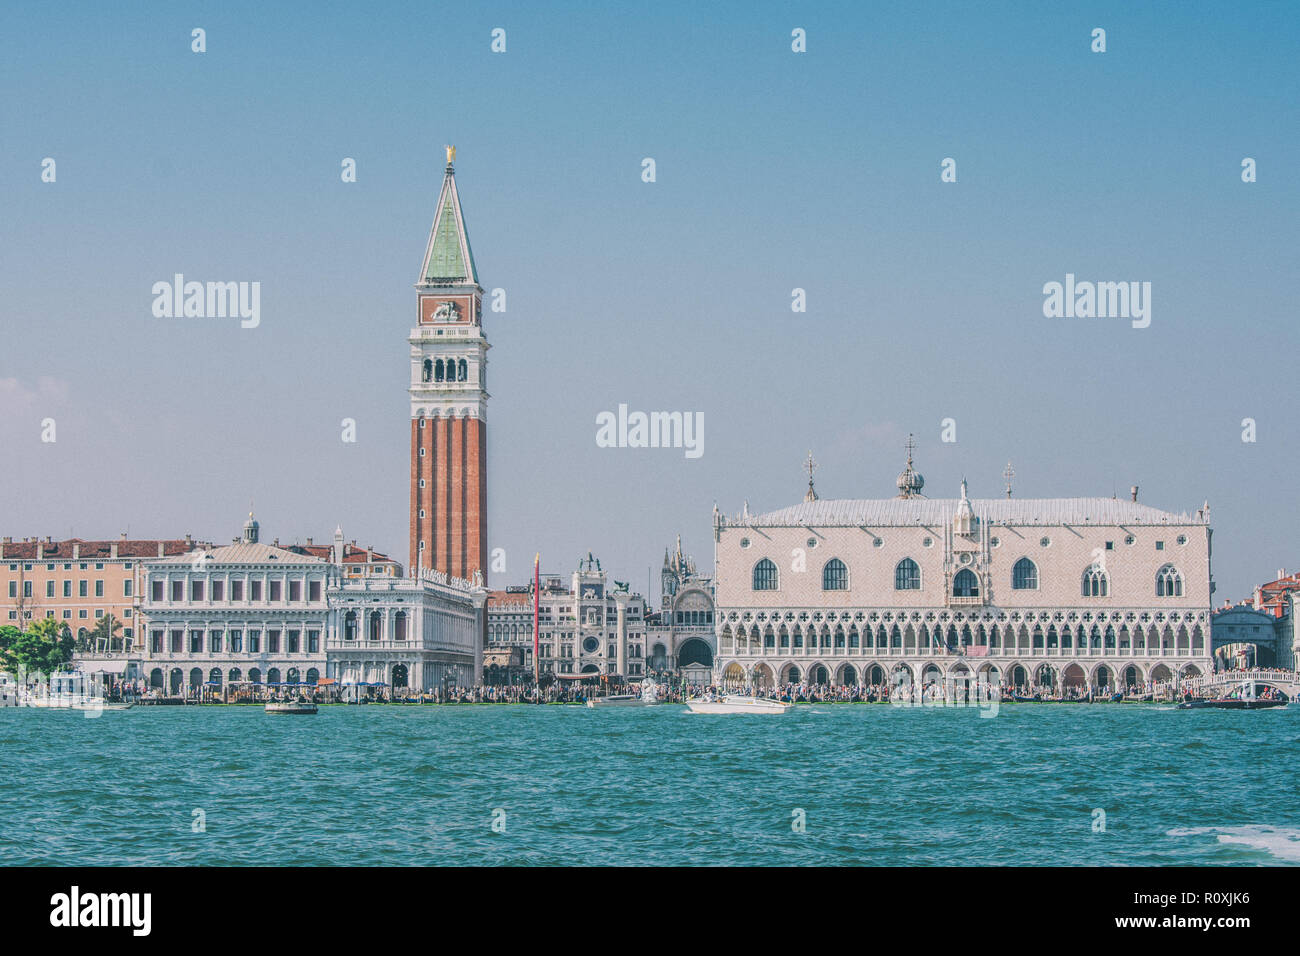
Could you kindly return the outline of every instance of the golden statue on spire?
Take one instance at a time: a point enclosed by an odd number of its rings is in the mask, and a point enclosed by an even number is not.
[[[456,147],[452,145],[445,146],[447,161],[448,165],[454,163],[456,152]]]

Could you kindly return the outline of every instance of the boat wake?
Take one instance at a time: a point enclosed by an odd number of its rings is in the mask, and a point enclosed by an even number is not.
[[[1166,831],[1169,837],[1189,837],[1215,835],[1219,844],[1237,846],[1264,852],[1278,860],[1290,863],[1300,863],[1300,828],[1259,825],[1242,825],[1226,827],[1205,827],[1177,828]]]

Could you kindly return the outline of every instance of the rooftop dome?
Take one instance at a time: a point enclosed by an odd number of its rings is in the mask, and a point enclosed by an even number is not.
[[[919,496],[924,484],[924,478],[920,473],[914,470],[912,454],[914,447],[914,438],[909,434],[907,445],[908,454],[906,467],[898,476],[896,483],[899,493],[898,497],[906,499]]]

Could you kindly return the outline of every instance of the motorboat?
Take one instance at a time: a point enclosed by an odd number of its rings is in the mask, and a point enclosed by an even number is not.
[[[725,714],[739,713],[756,714],[784,714],[793,708],[793,704],[770,699],[743,695],[729,695],[707,694],[701,697],[690,699],[685,702],[689,710],[694,713]]]
[[[265,712],[269,714],[296,715],[318,714],[318,706],[312,701],[291,700],[293,701],[270,701],[265,706]]]
[[[43,682],[34,687],[17,689],[18,705],[32,708],[74,710],[92,712],[129,709],[130,703],[110,703],[105,700],[102,689],[92,684],[85,674],[75,671],[55,673],[49,676],[48,683]]]
[[[6,672],[0,672],[0,707],[14,707],[19,706],[19,689],[12,676]]]
[[[1287,700],[1269,699],[1247,699],[1226,697],[1222,698],[1196,699],[1178,704],[1176,709],[1214,709],[1237,710],[1253,710],[1287,706]]]
[[[620,706],[631,706],[635,707],[652,705],[660,703],[658,696],[658,686],[651,680],[642,681],[640,693],[636,694],[627,694],[609,695],[602,697],[590,698],[585,702],[588,708],[598,708]]]
[[[1257,696],[1256,687],[1253,681],[1246,679],[1236,691],[1220,697],[1210,698],[1189,699],[1177,705],[1177,709],[1205,709],[1250,710],[1263,709],[1286,706],[1290,700],[1284,695],[1273,696],[1273,691],[1265,691],[1271,696],[1263,697]]]

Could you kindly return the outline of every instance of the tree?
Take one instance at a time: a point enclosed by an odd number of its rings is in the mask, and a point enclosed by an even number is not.
[[[96,623],[89,636],[89,648],[79,648],[84,651],[93,648],[97,654],[102,647],[105,652],[112,652],[114,648],[114,642],[119,639],[116,632],[121,632],[122,624],[111,614],[106,614],[97,619]]]
[[[13,638],[5,652],[6,666],[29,673],[38,672],[47,675],[59,669],[71,660],[76,641],[55,618],[42,618],[32,623],[30,627]],[[12,630],[7,628],[0,631]]]
[[[21,636],[21,632],[16,626],[6,625],[0,627],[0,670],[11,672],[17,671],[17,662],[12,656],[12,649],[14,645]]]

